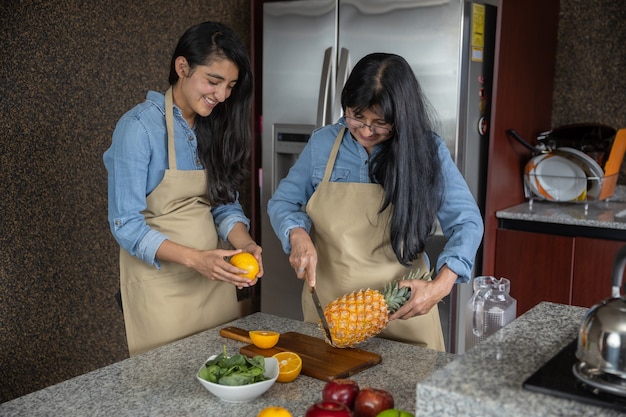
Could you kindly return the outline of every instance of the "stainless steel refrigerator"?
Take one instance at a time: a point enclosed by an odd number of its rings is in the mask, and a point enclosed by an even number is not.
[[[272,1],[263,3],[262,117],[261,230],[265,274],[261,282],[261,311],[302,320],[300,297],[303,282],[297,279],[272,229],[266,213],[267,203],[278,184],[296,160],[314,128],[336,121],[341,115],[340,92],[353,64],[366,54],[373,52],[389,52],[401,55],[410,63],[427,97],[438,115],[438,132],[444,139],[479,204],[483,210],[489,115],[498,0],[467,1],[459,0],[298,0],[294,1]],[[471,294],[470,284],[456,285],[452,293],[439,304],[448,352],[464,352],[464,307]],[[433,265],[445,241],[440,232],[431,238],[427,251]],[[480,253],[475,270],[480,270]]]

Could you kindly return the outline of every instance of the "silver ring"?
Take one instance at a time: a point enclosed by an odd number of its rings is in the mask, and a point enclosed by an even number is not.
[[[304,272],[306,270],[303,268],[298,268],[297,272],[298,271],[300,273]]]

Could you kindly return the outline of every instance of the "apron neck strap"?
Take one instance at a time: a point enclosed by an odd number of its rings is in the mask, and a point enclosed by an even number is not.
[[[345,131],[345,127],[342,128],[337,135],[332,149],[331,150],[327,164],[322,182],[327,182],[330,180],[331,174],[336,158],[338,151],[340,145]]]
[[[165,105],[166,121],[168,141],[168,154],[169,170],[176,170],[176,157],[175,150],[174,133],[173,110],[173,99],[172,86],[165,92]]]

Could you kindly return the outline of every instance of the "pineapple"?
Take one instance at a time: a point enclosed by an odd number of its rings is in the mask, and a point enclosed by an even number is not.
[[[332,342],[328,340],[320,323],[320,327],[327,343],[335,347],[341,348],[352,347],[380,333],[386,327],[389,317],[410,299],[411,291],[409,287],[399,288],[399,280],[414,279],[431,280],[434,269],[418,278],[419,268],[401,279],[392,281],[386,284],[382,292],[370,289],[363,289],[345,295],[329,303],[324,310],[324,314],[329,326],[332,338]]]

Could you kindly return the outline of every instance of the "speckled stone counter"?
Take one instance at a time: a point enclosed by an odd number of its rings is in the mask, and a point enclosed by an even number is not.
[[[475,417],[534,417],[556,416],[579,417],[624,416],[616,411],[528,391],[522,388],[523,382],[577,336],[582,319],[587,309],[551,303],[541,303],[474,348],[456,358],[453,362],[417,384],[417,416],[450,417],[454,416]]]
[[[205,390],[195,378],[197,371],[208,357],[221,351],[225,345],[231,354],[246,344],[219,336],[219,329],[225,325],[168,345],[1,404],[0,413],[3,417],[16,416],[152,416],[214,416],[253,417],[264,407],[274,405],[286,407],[295,416],[303,416],[307,407],[320,399],[324,381],[301,375],[292,383],[276,383],[262,396],[250,403],[236,404],[223,402]],[[382,363],[352,376],[361,387],[370,386],[385,389],[392,392],[397,406],[413,412],[415,405],[415,387],[417,383],[454,359],[454,355],[373,337],[358,347],[382,355]],[[315,325],[261,313],[255,313],[227,324],[246,329],[262,329],[283,332],[293,331],[320,337],[319,331]]]
[[[586,204],[576,203],[561,203],[541,201],[530,201],[496,212],[496,217],[500,219],[516,220],[532,222],[542,222],[546,223],[618,230],[626,230],[626,189],[622,186],[618,186],[613,197],[607,201],[590,202]]]

